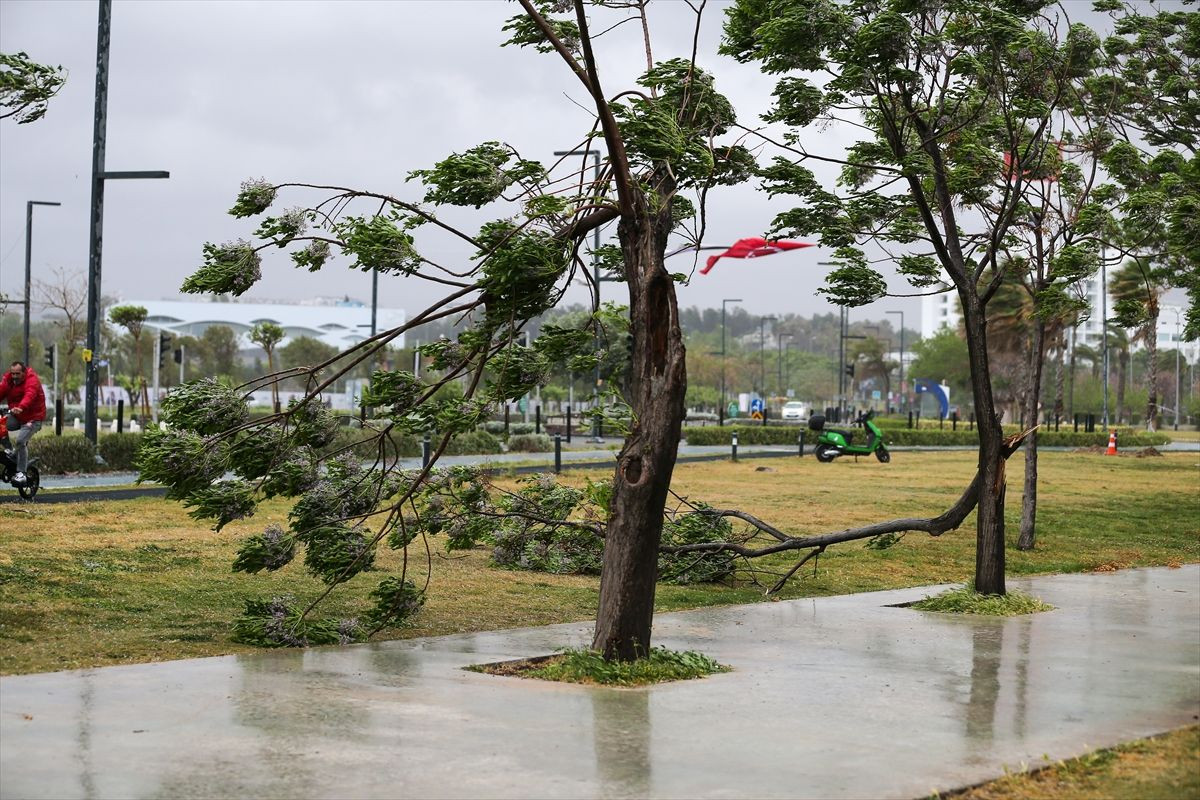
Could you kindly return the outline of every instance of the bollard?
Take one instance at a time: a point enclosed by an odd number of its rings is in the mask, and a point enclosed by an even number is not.
[[[510,418],[510,407],[506,402],[504,409],[504,434],[507,438],[509,434]]]
[[[566,412],[566,440],[569,445],[572,440],[572,409],[570,404],[568,404]]]
[[[55,436],[62,436],[64,408],[63,398],[59,397],[55,401]]]
[[[958,415],[957,411],[952,413],[952,431],[956,431],[957,429]]]
[[[765,405],[762,414],[762,420],[761,424],[763,427],[767,426],[768,411]]]
[[[124,410],[124,400],[119,398],[117,406],[117,426],[116,433],[122,433],[124,428],[123,412]]]
[[[555,473],[557,474],[562,472],[562,436],[556,433],[554,441],[555,449],[554,465]]]
[[[540,405],[535,407],[535,434],[541,434],[541,410]]]
[[[1078,434],[1079,428],[1079,414],[1073,414],[1073,427],[1074,425],[1073,431]]]
[[[939,414],[939,430],[945,429],[944,428],[944,426],[945,416],[941,414]]]
[[[974,430],[975,422],[975,414],[972,412],[969,417],[969,430]]]
[[[431,442],[430,437],[427,433],[422,440],[422,469],[428,467],[431,455]]]
[[[738,459],[738,435],[736,431],[732,433],[731,439],[732,461],[736,462]]]
[[[804,457],[804,441],[805,435],[802,430],[798,436],[798,457]]]
[[[718,418],[719,426],[724,426],[725,412],[724,408],[722,405],[718,410]]]
[[[912,430],[913,426],[913,412],[910,410],[908,413],[908,423],[907,427]]]
[[[273,404],[274,412],[276,414],[280,414],[282,410],[282,405],[280,400],[276,399]]]

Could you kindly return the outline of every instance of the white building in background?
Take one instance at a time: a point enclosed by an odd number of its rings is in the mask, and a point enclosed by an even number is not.
[[[307,303],[293,304],[261,302],[219,302],[151,300],[124,300],[119,304],[144,306],[148,311],[146,326],[178,335],[200,337],[207,328],[219,325],[230,327],[238,336],[241,351],[258,350],[258,346],[249,340],[248,333],[253,326],[262,322],[271,322],[282,327],[286,335],[279,346],[284,346],[297,337],[309,337],[343,350],[369,337],[371,328],[371,306],[347,298],[339,300],[315,300]],[[406,315],[403,309],[377,308],[377,331],[383,331],[405,324]],[[404,334],[391,341],[394,347],[404,347]]]
[[[1200,357],[1200,341],[1182,341],[1183,318],[1187,307],[1177,302],[1162,302],[1160,306],[1157,335],[1157,346],[1160,351],[1179,347],[1182,357],[1194,365]],[[961,315],[957,293],[952,290],[939,294],[922,297],[921,322],[921,338],[932,337],[943,327],[958,331]],[[1103,342],[1103,315],[1100,311],[1101,301],[1100,280],[1098,276],[1081,283],[1083,293],[1093,311],[1089,318],[1075,327],[1074,344],[1098,348]],[[1109,331],[1113,330],[1113,300],[1111,291],[1106,295],[1109,324]],[[1141,342],[1136,342],[1131,349],[1135,352],[1145,349]],[[1071,334],[1068,330],[1068,348],[1071,341]]]

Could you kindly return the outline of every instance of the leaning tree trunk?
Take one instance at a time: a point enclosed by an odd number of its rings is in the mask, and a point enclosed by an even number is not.
[[[631,660],[649,652],[657,570],[657,555],[663,527],[664,510],[677,453],[685,410],[686,376],[684,348],[673,281],[662,262],[670,226],[670,203],[664,200],[657,204],[661,211],[650,212],[645,195],[638,192],[636,213],[623,215],[618,228],[630,298],[631,363],[626,395],[632,408],[633,426],[618,457],[604,547],[598,613],[592,648],[611,660]],[[659,185],[659,198],[669,197],[670,186]]]
[[[973,397],[978,425],[979,447],[978,471],[981,480],[977,510],[977,528],[975,590],[983,594],[1002,595],[1006,593],[1005,570],[1004,504],[1006,483],[1002,428],[996,413],[991,383],[986,337],[986,325],[984,309],[974,291],[959,289],[966,331]]]
[[[1027,395],[1025,413],[1028,427],[1035,428],[1025,441],[1025,469],[1020,530],[1018,548],[1022,550],[1032,550],[1035,542],[1038,466],[1037,440],[1039,435],[1036,429],[1044,360],[1045,322],[1039,318],[1034,321],[1029,356],[1028,378],[1030,389]]]
[[[1146,344],[1148,360],[1148,393],[1146,425],[1148,431],[1153,432],[1157,430],[1158,400],[1157,388],[1158,370],[1157,329],[1157,314],[1153,313],[1143,329],[1144,340]]]

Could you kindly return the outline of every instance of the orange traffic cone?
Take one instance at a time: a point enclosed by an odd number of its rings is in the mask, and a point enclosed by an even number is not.
[[[1117,446],[1117,435],[1115,430],[1111,431],[1107,449],[1104,455],[1118,455]]]

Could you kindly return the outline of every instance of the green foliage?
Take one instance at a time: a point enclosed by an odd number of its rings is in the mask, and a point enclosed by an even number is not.
[[[57,94],[65,82],[66,73],[61,66],[42,65],[31,60],[24,51],[13,54],[0,54],[0,109],[5,109],[0,115],[0,119],[13,118],[17,124],[26,124],[42,118],[47,111],[49,100]]]
[[[148,314],[146,307],[131,305],[112,306],[109,310],[109,318],[112,322],[125,328],[135,337],[139,335]]]
[[[503,43],[504,46],[513,45],[523,47],[531,46],[540,53],[552,52],[554,48],[550,40],[536,22],[526,14],[521,14],[509,19],[503,27],[504,32],[510,32],[510,38]],[[547,0],[540,0],[535,5],[542,17],[547,21],[555,36],[569,51],[576,52],[580,43],[580,33],[577,23],[570,19],[556,19],[551,15],[560,5]]]
[[[376,603],[367,616],[367,622],[377,630],[386,627],[392,627],[400,625],[416,614],[425,602],[425,592],[416,588],[414,582],[396,577],[390,577],[383,580],[370,596]]]
[[[549,452],[553,450],[553,442],[547,434],[513,434],[507,440],[508,452],[532,453]]]
[[[958,589],[949,590],[939,595],[924,598],[909,607],[925,611],[995,616],[1015,616],[1053,610],[1053,606],[1046,604],[1039,599],[1017,590],[1010,590],[1004,595],[986,595],[975,592],[973,586],[968,585]]]
[[[160,414],[161,418],[168,426],[205,435],[215,434],[229,430],[245,423],[249,417],[249,410],[243,396],[213,378],[208,377],[184,383],[163,399]]]
[[[239,547],[232,569],[236,572],[256,573],[263,570],[274,571],[284,567],[293,560],[295,553],[295,537],[286,533],[279,525],[271,524],[260,534],[256,534],[244,540]]]
[[[131,470],[136,468],[138,450],[141,445],[143,433],[118,433],[101,435],[98,439],[98,451],[108,469],[119,471]],[[78,437],[58,437],[74,439]]]
[[[716,582],[731,577],[734,571],[735,555],[729,552],[693,552],[677,554],[665,553],[659,555],[659,581],[681,585]],[[676,547],[692,544],[733,541],[733,527],[727,518],[706,512],[710,507],[703,503],[696,503],[699,510],[669,517],[664,525],[661,542],[662,547]]]
[[[193,489],[183,500],[184,506],[190,508],[189,516],[199,520],[213,520],[218,531],[230,522],[248,517],[254,513],[256,506],[253,486],[242,479],[225,479],[215,481],[206,487]]]
[[[336,224],[334,230],[343,241],[343,250],[356,258],[353,268],[402,276],[412,275],[421,265],[422,259],[415,249],[413,236],[398,225],[406,219],[396,211],[386,215],[379,214],[369,217],[350,217]]]
[[[373,566],[375,557],[375,547],[359,525],[331,523],[317,527],[307,528],[296,532],[296,538],[305,545],[304,562],[311,574],[328,584],[340,583]]]
[[[484,430],[476,430],[458,434],[452,438],[443,453],[450,455],[483,454],[497,454],[502,452],[501,442],[497,437]]]
[[[185,280],[181,287],[181,292],[199,294],[205,293],[241,295],[251,288],[261,277],[261,259],[256,248],[247,240],[239,240],[218,246],[207,242],[203,247],[203,265]]]
[[[240,643],[263,647],[304,647],[334,644],[348,644],[364,639],[364,633],[354,619],[337,621],[302,618],[293,596],[281,596],[268,601],[247,600],[244,613],[234,622],[232,639]]]
[[[646,657],[627,662],[605,660],[601,653],[585,649],[563,649],[561,658],[554,658],[539,666],[520,672],[520,676],[555,681],[620,686],[638,686],[678,680],[687,680],[730,671],[732,669],[696,651],[674,651],[659,647],[652,647]]]
[[[383,411],[390,416],[398,417],[407,413],[420,397],[426,387],[412,372],[402,371],[377,370],[372,373],[369,385],[362,393],[361,400],[368,407]]]
[[[259,345],[269,352],[284,338],[286,334],[282,327],[272,322],[264,321],[256,324],[250,329],[248,336],[251,341]]]
[[[491,140],[460,154],[455,154],[438,163],[430,170],[417,170],[410,173],[409,180],[420,178],[428,187],[424,198],[426,202],[442,205],[470,206],[479,208],[501,197],[505,190],[517,183],[535,183],[544,177],[545,171],[539,163],[519,158],[512,148]],[[507,166],[515,158],[515,164]]]
[[[58,474],[76,472],[95,472],[102,468],[96,464],[96,450],[85,436],[66,436],[58,437],[41,435],[33,437],[29,443],[30,457],[39,459],[39,468],[43,474]],[[102,437],[101,442],[107,437]]]
[[[275,201],[277,194],[277,189],[270,183],[264,179],[248,179],[242,183],[234,205],[228,213],[236,217],[242,218],[263,213]]]

